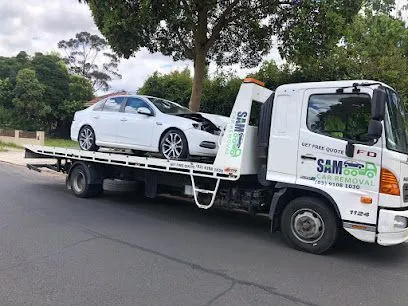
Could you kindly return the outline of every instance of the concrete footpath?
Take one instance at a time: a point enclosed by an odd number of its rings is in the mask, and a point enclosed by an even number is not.
[[[35,163],[49,164],[57,163],[55,159],[26,159],[24,156],[24,150],[12,148],[7,148],[6,147],[7,151],[1,151],[0,154],[0,162],[12,164],[25,167],[28,163],[37,164]],[[45,172],[55,173],[57,172],[47,169],[42,170]]]

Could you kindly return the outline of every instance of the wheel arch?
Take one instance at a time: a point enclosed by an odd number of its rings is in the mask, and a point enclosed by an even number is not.
[[[83,167],[90,179],[90,184],[101,184],[103,183],[104,175],[104,170],[103,166],[92,164],[94,163],[89,163],[81,161],[75,161],[71,166],[68,172],[67,177],[67,187],[70,188],[70,177],[73,170],[78,167]]]
[[[336,203],[330,195],[324,191],[319,189],[307,186],[298,185],[285,183],[277,183],[275,186],[275,192],[273,196],[270,208],[269,215],[271,222],[271,231],[274,232],[280,230],[280,221],[281,215],[286,204],[293,200],[293,199],[306,196],[316,198],[321,200],[328,204],[340,222],[342,220],[340,212]]]
[[[168,127],[162,132],[159,138],[159,140],[157,146],[159,153],[160,151],[160,145],[163,138],[166,133],[171,130],[176,130],[180,132],[185,137],[187,144],[187,152],[189,155],[189,146],[187,137],[183,130],[179,128],[175,127]]]

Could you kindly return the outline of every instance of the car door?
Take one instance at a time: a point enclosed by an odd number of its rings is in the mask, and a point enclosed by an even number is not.
[[[155,118],[153,109],[147,102],[140,98],[136,97],[128,97],[124,108],[120,118],[120,122],[118,126],[118,140],[121,145],[125,145],[137,149],[147,148],[152,146],[152,135],[155,124]],[[137,113],[140,108],[147,108],[151,113],[151,115]]]
[[[111,97],[106,100],[101,111],[93,112],[92,114],[93,128],[95,132],[97,141],[98,143],[102,142],[106,144],[113,144],[117,143],[117,139],[116,139],[118,123],[120,122],[120,112],[124,97]]]
[[[297,184],[316,188],[329,194],[336,203],[342,203],[339,208],[342,219],[372,224],[376,224],[379,183],[382,153],[382,140],[372,144],[367,135],[368,127],[371,116],[371,99],[372,89],[363,87],[359,92],[354,92],[350,89],[346,89],[342,92],[337,92],[335,88],[322,93],[321,89],[317,90],[310,89],[305,92],[302,120],[299,137]],[[348,142],[354,143],[353,157],[347,155],[346,149]],[[370,199],[368,206],[362,199]]]

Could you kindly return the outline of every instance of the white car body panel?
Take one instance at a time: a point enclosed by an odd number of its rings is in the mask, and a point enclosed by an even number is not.
[[[131,149],[149,152],[159,152],[159,145],[161,137],[165,131],[171,128],[175,128],[181,130],[186,135],[190,155],[213,156],[217,154],[219,144],[220,136],[201,130],[197,129],[193,127],[194,120],[171,114],[167,114],[163,113],[148,100],[149,97],[132,95],[131,97],[135,97],[141,99],[149,105],[154,114],[153,116],[149,116],[137,113],[113,112],[106,112],[98,110],[93,110],[98,106],[95,105],[76,113],[71,126],[71,139],[77,142],[80,129],[87,124],[92,127],[95,133],[96,141],[96,145],[104,147]],[[221,129],[225,128],[229,118],[223,116],[203,113],[202,116]],[[212,149],[201,147],[200,145],[202,141],[213,142],[216,147]]]

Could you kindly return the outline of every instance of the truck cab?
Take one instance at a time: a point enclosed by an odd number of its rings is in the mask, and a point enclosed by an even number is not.
[[[306,196],[320,199],[330,207],[346,231],[360,240],[368,242],[376,242],[381,245],[393,245],[408,240],[408,141],[406,129],[407,125],[403,104],[395,90],[385,84],[373,81],[355,80],[329,82],[290,84],[278,87],[274,95],[271,119],[269,126],[260,126],[260,129],[269,128],[268,154],[266,161],[266,181],[273,182],[276,190],[286,190],[279,195],[286,200],[275,199],[276,205],[285,205],[300,194]],[[292,215],[292,232],[298,240],[313,244],[327,225],[321,215],[313,209],[300,209]],[[277,211],[282,211],[284,207],[276,207]]]

